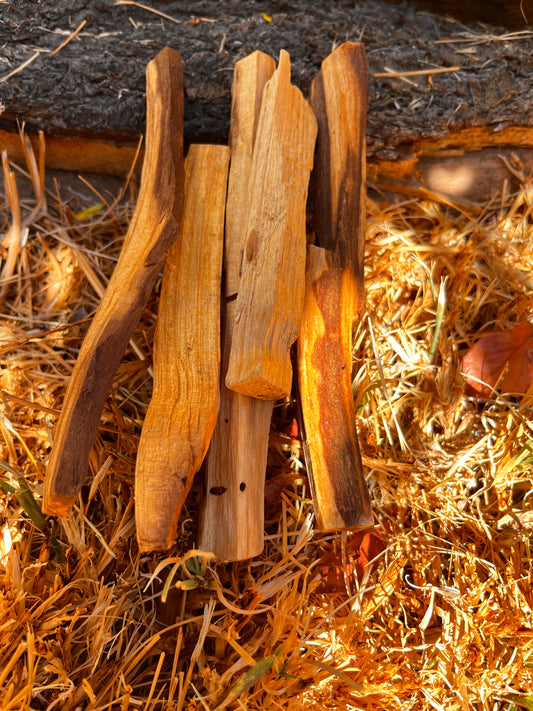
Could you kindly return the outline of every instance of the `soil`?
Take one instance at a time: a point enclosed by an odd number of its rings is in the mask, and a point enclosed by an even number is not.
[[[118,142],[135,141],[144,129],[144,72],[147,62],[168,44],[182,53],[186,89],[185,134],[188,141],[226,142],[228,133],[232,74],[235,62],[259,48],[277,58],[282,47],[291,53],[293,80],[305,94],[322,61],[333,48],[346,40],[365,42],[369,72],[369,104],[367,134],[368,158],[396,159],[400,145],[426,137],[441,137],[452,131],[472,126],[485,126],[497,131],[509,126],[533,125],[533,32],[510,33],[507,29],[465,24],[416,9],[409,5],[389,5],[377,0],[366,2],[312,2],[302,0],[257,2],[249,0],[162,1],[152,5],[172,20],[136,5],[84,0],[46,0],[36,3],[14,0],[2,8],[0,19],[0,128],[15,130],[17,120],[56,136],[90,136]],[[441,68],[460,67],[460,71],[401,78],[377,78],[372,75],[390,70],[401,71]],[[77,36],[56,53],[52,54],[84,20],[85,24]],[[4,78],[37,53],[36,60],[10,77]]]

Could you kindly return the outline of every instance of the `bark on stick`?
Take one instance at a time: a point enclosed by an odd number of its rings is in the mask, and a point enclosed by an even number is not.
[[[180,54],[166,47],[146,67],[147,110],[146,149],[139,197],[120,257],[104,296],[82,345],[69,385],[56,431],[44,489],[44,509],[46,513],[67,516],[86,477],[90,452],[96,437],[105,399],[111,387],[114,374],[145,306],[168,249],[177,237],[183,206],[183,83]]]
[[[358,446],[351,379],[352,361],[352,329],[355,316],[362,311],[364,295],[363,281],[365,168],[366,64],[363,45],[346,42],[323,61],[321,71],[311,86],[310,102],[317,118],[319,129],[317,160],[312,179],[313,187],[315,229],[319,246],[310,246],[308,250],[304,314],[298,348],[299,385],[305,430],[307,467],[315,504],[318,527],[326,531],[372,526],[372,514]]]

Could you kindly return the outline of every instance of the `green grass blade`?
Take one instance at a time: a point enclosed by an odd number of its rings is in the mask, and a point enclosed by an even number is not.
[[[46,533],[48,529],[47,521],[39,505],[35,499],[24,476],[17,471],[5,461],[0,460],[0,467],[12,474],[16,478],[18,485],[18,489],[8,484],[7,486],[12,489],[11,493],[15,495],[20,505],[37,528]],[[2,488],[6,489],[5,482],[3,482]]]
[[[281,652],[279,651],[262,659],[261,659],[252,667],[248,670],[240,681],[235,685],[231,691],[232,696],[236,698],[249,688],[253,686],[261,677],[271,669],[273,665],[281,656]]]
[[[437,301],[435,328],[429,354],[429,362],[433,364],[437,348],[440,333],[444,317],[446,306],[447,297],[446,288],[448,278],[446,275],[441,281],[439,293]]]
[[[525,708],[528,711],[533,711],[533,696],[531,695],[526,696],[513,694],[513,695],[506,696],[506,699],[512,702],[517,705],[521,708]]]
[[[7,493],[11,495],[15,495],[16,493],[16,489],[10,484],[0,479],[0,487],[4,489]]]

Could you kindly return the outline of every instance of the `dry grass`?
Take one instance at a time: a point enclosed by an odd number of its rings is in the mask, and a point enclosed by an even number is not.
[[[268,509],[266,547],[262,556],[243,564],[219,565],[195,549],[195,522],[201,495],[201,476],[188,501],[176,546],[168,556],[138,554],[133,519],[134,458],[151,388],[149,368],[157,295],[149,305],[117,373],[90,462],[90,478],[69,518],[49,524],[29,517],[25,481],[39,503],[57,415],[81,340],[117,257],[134,202],[134,189],[126,189],[126,198],[75,218],[89,204],[43,191],[44,169],[35,162],[31,172],[36,197],[21,200],[8,176],[0,214],[2,243],[0,350],[2,399],[0,457],[7,465],[1,477],[19,496],[0,490],[0,704],[2,709],[146,709],[361,709],[445,709],[451,711],[533,708],[533,574],[530,542],[533,525],[531,393],[520,401],[498,397],[482,400],[465,397],[459,362],[468,345],[487,330],[508,328],[533,314],[532,185],[484,210],[481,216],[455,212],[430,201],[374,199],[368,202],[367,318],[359,328],[354,356],[360,442],[379,530],[387,547],[360,581],[346,576],[346,591],[317,595],[323,554],[339,550],[341,561],[349,537],[313,533],[312,512],[298,448],[282,431],[290,410],[277,408],[268,477],[287,484]],[[435,336],[437,309],[442,321]]]

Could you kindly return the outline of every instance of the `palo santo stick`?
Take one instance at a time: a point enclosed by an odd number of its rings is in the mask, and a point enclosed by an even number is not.
[[[352,313],[349,299],[344,296],[355,290],[353,275],[348,271],[339,269],[332,251],[311,245],[307,254],[306,295],[298,347],[299,388],[305,429],[305,449],[307,469],[314,501],[318,528],[324,532],[371,526],[373,521],[367,486],[365,480],[357,441],[354,405],[351,384],[351,355]]]
[[[256,50],[250,55],[235,64],[234,77],[232,87],[232,99],[230,133],[229,139],[231,156],[226,213],[226,236],[224,250],[224,292],[226,296],[236,295],[239,289],[241,265],[249,203],[247,198],[249,193],[253,149],[261,105],[261,101],[266,83],[274,73],[276,66],[273,58]]]
[[[219,416],[206,459],[206,493],[201,518],[199,548],[212,552],[220,559],[226,561],[244,560],[260,554],[264,545],[264,492],[270,425],[274,402],[252,398],[229,390],[222,383]],[[222,368],[227,367],[235,308],[234,300],[225,306],[223,353]]]
[[[182,227],[179,238],[168,253],[163,278],[154,344],[154,389],[143,427],[138,451],[135,480],[137,537],[141,551],[169,548],[174,542],[179,515],[194,477],[205,455],[217,418],[219,399],[220,361],[220,300],[224,219],[229,149],[223,146],[194,146],[190,148],[185,164],[185,202]]]
[[[317,156],[312,178],[312,186],[315,205],[313,222],[319,246],[334,251],[340,268],[353,272],[356,285],[352,307],[354,316],[364,311],[364,286],[363,282],[366,181],[366,155],[365,132],[367,100],[366,93],[367,69],[363,44],[347,42],[340,46],[322,62],[321,71],[312,82],[309,100],[318,122]]]
[[[352,364],[351,354],[353,321],[357,311],[362,309],[364,295],[363,276],[364,238],[366,77],[366,65],[363,45],[346,42],[322,63],[321,72],[311,85],[310,102],[317,117],[319,129],[317,161],[313,177],[315,230],[320,247],[310,246],[308,250],[305,305],[298,348],[299,386],[305,431],[307,467],[314,499],[318,528],[329,531],[372,526],[373,521],[368,490],[365,481],[357,440],[351,378]]]
[[[226,207],[226,229],[224,255],[226,300],[222,310],[222,348],[220,402],[219,415],[206,458],[206,490],[200,525],[199,548],[212,552],[221,560],[244,560],[260,554],[264,545],[264,485],[267,462],[269,431],[274,402],[251,398],[226,388],[224,381],[228,365],[235,317],[235,295],[238,291],[243,241],[248,209],[247,194],[249,185],[253,146],[264,86],[275,70],[275,60],[260,52],[256,52],[236,64],[232,90],[232,113],[230,129],[231,160]]]
[[[316,135],[316,121],[311,110],[298,89],[290,84],[290,59],[286,52],[282,51],[277,69],[264,90],[252,159],[250,198],[240,285],[237,298],[235,322],[226,386],[248,396],[270,400],[288,395],[291,389],[292,373],[289,350],[299,332],[305,284],[305,216],[307,192]]]
[[[183,84],[180,54],[166,47],[146,67],[147,106],[146,150],[138,202],[116,267],[81,348],[69,385],[56,431],[44,488],[44,509],[46,513],[66,516],[87,474],[89,455],[95,439],[106,396],[110,389],[114,374],[145,306],[168,249],[177,236],[183,207]]]

